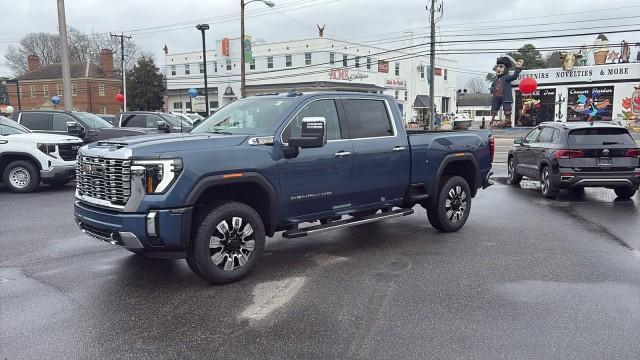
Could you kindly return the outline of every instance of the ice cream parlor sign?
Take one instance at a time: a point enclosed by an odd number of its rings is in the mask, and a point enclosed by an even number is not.
[[[592,82],[596,81],[601,82],[634,79],[640,78],[640,67],[632,63],[628,64],[616,64],[592,66],[582,66],[573,68],[571,71],[566,71],[559,68],[555,69],[524,70],[512,84],[517,84],[524,77],[531,77],[537,80],[538,84],[551,84],[581,82]]]

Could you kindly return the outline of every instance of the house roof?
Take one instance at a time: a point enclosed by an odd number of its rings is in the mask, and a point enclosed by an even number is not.
[[[426,108],[430,107],[431,101],[429,96],[427,95],[417,95],[414,101],[414,103],[413,107],[416,108]]]
[[[90,78],[117,79],[117,76],[108,77],[104,72],[102,67],[96,64],[90,63],[73,63],[70,67],[72,79],[77,78]],[[59,63],[54,63],[16,77],[17,80],[45,80],[62,79],[62,65]]]
[[[469,93],[461,95],[459,94],[457,98],[458,100],[458,106],[491,106],[492,99],[492,95],[487,93]]]

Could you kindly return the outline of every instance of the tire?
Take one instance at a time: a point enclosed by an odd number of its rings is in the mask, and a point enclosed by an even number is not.
[[[7,165],[3,172],[3,183],[8,187],[10,191],[18,193],[26,193],[31,192],[38,188],[40,181],[40,175],[39,170],[32,162],[23,160],[17,160]]]
[[[636,188],[626,187],[616,187],[615,186],[614,191],[618,197],[618,198],[623,199],[629,199],[634,196],[637,190]]]
[[[515,159],[513,156],[508,158],[508,183],[512,185],[517,185],[521,182],[522,178],[522,175],[518,174],[516,169],[515,166],[516,164]]]
[[[469,186],[465,179],[459,176],[444,176],[442,179],[442,184],[435,200],[429,203],[427,207],[427,213],[429,221],[433,227],[442,232],[455,232],[462,228],[467,221],[471,208],[471,191]]]
[[[551,181],[551,174],[548,165],[542,168],[540,174],[541,192],[543,196],[549,199],[555,199],[558,193],[558,191],[553,185]]]
[[[195,236],[189,245],[187,253],[187,263],[194,273],[213,284],[224,284],[240,280],[248,275],[254,267],[264,248],[265,242],[265,232],[264,225],[260,216],[254,209],[245,204],[237,202],[223,202],[214,206],[201,222]]]

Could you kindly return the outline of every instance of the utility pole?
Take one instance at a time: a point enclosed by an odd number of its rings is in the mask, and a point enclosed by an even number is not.
[[[57,0],[58,21],[62,61],[63,94],[64,100],[64,111],[73,111],[73,104],[71,80],[70,66],[68,42],[67,33],[64,0]]]
[[[240,97],[243,98],[245,97],[245,63],[244,40],[245,35],[244,22],[245,0],[240,0],[241,10],[241,33],[240,37],[241,51],[241,74],[240,93]]]
[[[436,38],[435,33],[435,10],[436,0],[431,0],[431,7],[426,7],[430,12],[430,78],[431,78],[429,91],[430,99],[430,112],[429,127],[429,131],[434,131],[434,126],[436,113],[435,108],[435,41]]]
[[[124,36],[122,32],[120,35],[110,33],[111,38],[120,38],[121,50],[121,60],[122,82],[122,89],[124,98],[123,105],[123,111],[126,111],[127,107],[126,84],[126,73],[125,66],[124,43],[124,39],[131,39],[131,36]]]
[[[203,54],[202,56],[203,60],[204,72],[204,88],[206,107],[207,118],[210,114],[208,91],[207,73],[206,52],[205,31],[209,29],[209,24],[200,24],[195,27],[201,31],[202,37],[202,50]]]

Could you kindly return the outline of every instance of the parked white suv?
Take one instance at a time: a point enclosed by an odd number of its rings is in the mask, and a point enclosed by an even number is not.
[[[0,181],[12,192],[30,192],[38,188],[41,182],[55,186],[64,185],[75,177],[76,155],[83,141],[76,137],[32,132],[13,120],[0,116]]]

